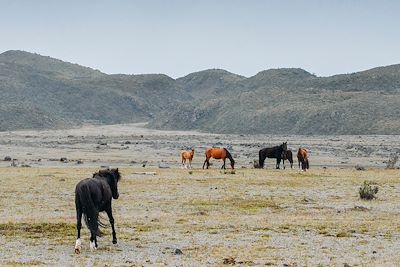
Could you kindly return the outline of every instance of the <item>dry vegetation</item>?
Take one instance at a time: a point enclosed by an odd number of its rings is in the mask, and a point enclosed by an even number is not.
[[[83,230],[83,250],[81,255],[74,255],[75,228],[74,187],[78,180],[88,176],[97,169],[72,167],[62,168],[0,168],[0,243],[1,265],[87,265],[91,264],[103,266],[180,265],[186,266],[234,264],[238,265],[341,266],[346,263],[351,266],[396,265],[400,260],[398,253],[400,223],[399,202],[400,183],[398,170],[365,170],[313,169],[306,173],[295,170],[267,170],[241,169],[234,173],[212,170],[148,169],[157,175],[134,174],[144,170],[127,167],[122,170],[124,176],[120,186],[120,199],[114,202],[116,224],[119,243],[112,246],[110,229],[105,230],[106,234],[99,242],[99,251],[89,252],[87,228]],[[371,201],[361,201],[358,192],[359,186],[366,180],[379,186],[378,198]]]

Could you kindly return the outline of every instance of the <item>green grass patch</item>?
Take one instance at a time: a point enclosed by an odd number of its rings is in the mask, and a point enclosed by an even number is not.
[[[45,265],[45,263],[37,260],[33,260],[31,261],[9,261],[5,262],[5,265],[10,266],[34,266]]]
[[[7,236],[20,236],[30,238],[39,238],[43,237],[56,239],[58,238],[73,237],[76,233],[76,224],[70,223],[13,223],[4,223],[0,224],[0,234]]]

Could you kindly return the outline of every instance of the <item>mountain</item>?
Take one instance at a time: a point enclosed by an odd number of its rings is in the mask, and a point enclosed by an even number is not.
[[[154,113],[166,108],[180,96],[180,91],[174,87],[175,80],[165,75],[108,75],[95,70],[55,59],[21,51],[8,51],[0,55],[0,115],[2,119],[0,123],[0,130],[62,128],[72,127],[85,123],[97,123],[106,124],[145,121],[152,119]]]
[[[22,51],[7,51],[0,55],[0,131],[22,129],[47,129],[75,127],[85,123],[107,124],[149,121],[149,127],[164,129],[197,130],[222,133],[259,134],[399,134],[400,127],[400,65],[381,67],[350,74],[343,74],[326,77],[318,77],[300,68],[287,68],[264,70],[249,78],[218,69],[211,69],[192,73],[182,78],[174,79],[163,74],[129,75],[109,75],[93,69],[52,58]]]

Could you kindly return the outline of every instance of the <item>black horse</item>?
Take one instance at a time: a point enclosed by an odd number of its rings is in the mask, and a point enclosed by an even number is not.
[[[118,182],[121,178],[118,168],[116,169],[111,169],[101,170],[98,172],[93,174],[93,178],[88,178],[81,181],[76,185],[75,194],[75,199],[77,218],[77,238],[75,248],[75,253],[79,254],[81,250],[80,230],[82,225],[81,223],[82,215],[84,215],[84,219],[88,228],[89,228],[91,234],[90,241],[90,249],[92,250],[97,248],[97,236],[101,236],[101,232],[98,226],[104,226],[99,219],[99,213],[104,211],[107,213],[112,229],[113,244],[117,243],[116,233],[114,226],[114,219],[112,215],[112,211],[111,204],[112,198],[118,199],[119,195],[117,186]]]
[[[282,145],[269,148],[264,148],[259,151],[259,168],[263,168],[264,166],[264,162],[266,158],[276,158],[277,160],[276,165],[276,169],[279,169],[280,162],[282,158],[282,153],[285,152],[286,154],[287,146],[287,142],[283,142]]]
[[[290,163],[290,167],[293,168],[293,154],[291,150],[286,150],[286,152],[282,152],[282,155],[283,167],[285,170],[285,160],[288,160]]]

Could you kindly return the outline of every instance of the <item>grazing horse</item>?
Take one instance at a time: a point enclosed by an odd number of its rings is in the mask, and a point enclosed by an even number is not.
[[[210,164],[209,161],[210,158],[218,159],[222,159],[223,160],[223,164],[221,168],[225,169],[226,158],[230,159],[231,167],[233,170],[235,162],[230,153],[226,148],[208,148],[205,154],[206,158],[203,164],[203,170],[206,163],[207,165],[206,169],[207,168],[208,169]]]
[[[111,169],[101,170],[98,172],[93,174],[93,177],[82,180],[76,185],[75,194],[75,201],[77,217],[77,238],[75,246],[75,253],[79,254],[81,250],[81,245],[80,232],[82,224],[81,225],[82,214],[91,234],[90,241],[90,249],[92,250],[97,249],[97,237],[102,235],[99,226],[105,226],[99,219],[99,213],[104,211],[107,213],[112,229],[113,244],[117,243],[116,233],[114,226],[114,220],[112,213],[111,203],[112,199],[118,199],[119,195],[117,186],[118,182],[121,178],[118,168],[116,169]]]
[[[193,147],[191,151],[182,151],[181,154],[182,164],[182,168],[187,168],[186,161],[187,159],[189,162],[189,166],[190,170],[192,168],[191,163],[193,159],[194,153],[195,151]]]
[[[277,160],[276,165],[276,169],[279,169],[280,162],[282,158],[282,154],[285,152],[286,154],[287,146],[287,142],[283,142],[280,146],[277,146],[268,148],[264,148],[259,151],[259,168],[263,168],[264,166],[264,162],[266,158],[276,158]]]
[[[303,171],[306,171],[306,169],[309,169],[308,151],[304,148],[299,148],[297,155],[298,160],[299,164],[299,168],[300,168],[300,164]]]
[[[285,152],[282,152],[282,155],[283,167],[285,170],[285,160],[288,160],[290,163],[290,167],[293,168],[293,154],[291,150],[286,150],[286,154]]]

